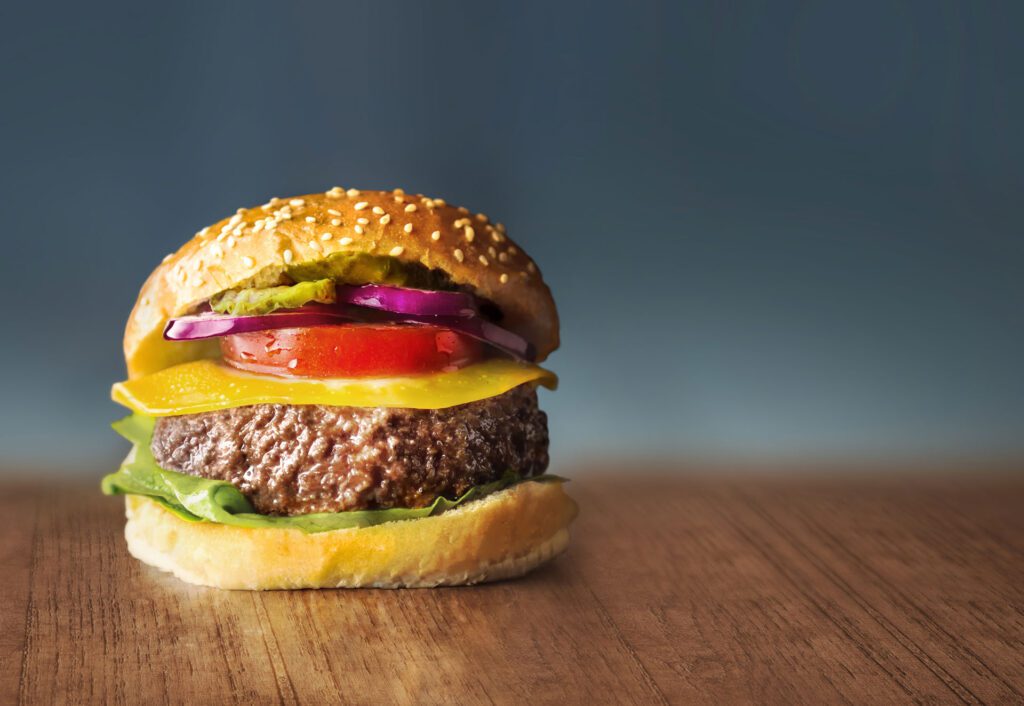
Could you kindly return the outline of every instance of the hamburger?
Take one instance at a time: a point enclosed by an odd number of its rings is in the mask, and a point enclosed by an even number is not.
[[[112,398],[132,412],[113,427],[134,445],[122,466],[102,480],[104,493],[125,495],[127,547],[135,558],[192,583],[238,590],[338,587],[413,587],[470,584],[522,575],[564,551],[577,507],[563,490],[564,479],[549,474],[547,416],[538,408],[537,387],[556,388],[556,376],[538,365],[560,344],[555,302],[535,263],[508,236],[503,225],[439,199],[393,191],[362,191],[335,187],[324,193],[268,201],[204,228],[149,275],[128,320],[123,341],[128,379],[113,386]]]

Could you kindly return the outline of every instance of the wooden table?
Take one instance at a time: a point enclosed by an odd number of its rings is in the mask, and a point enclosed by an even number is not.
[[[471,588],[401,591],[224,592],[186,585],[131,560],[122,544],[122,501],[100,496],[92,485],[7,483],[0,494],[0,701],[32,704],[85,703],[558,703],[1024,703],[1024,475],[938,478],[926,475],[886,477],[641,476],[623,471],[617,476],[581,476],[568,487],[583,508],[568,555],[523,580]]]

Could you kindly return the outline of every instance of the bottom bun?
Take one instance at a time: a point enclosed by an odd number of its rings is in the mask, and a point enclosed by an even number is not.
[[[564,493],[561,482],[524,482],[438,515],[365,527],[308,534],[296,529],[251,529],[215,523],[185,521],[145,496],[126,495],[126,538],[129,552],[138,559],[190,583],[228,589],[260,590],[341,587],[424,587],[471,584],[520,576],[565,551],[569,536],[567,528],[578,512],[575,502]]]

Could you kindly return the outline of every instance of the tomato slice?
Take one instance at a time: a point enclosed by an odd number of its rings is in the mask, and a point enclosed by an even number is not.
[[[476,340],[446,328],[425,325],[365,324],[356,323],[279,329],[231,335],[220,338],[224,361],[237,368],[259,373],[318,378],[392,376],[426,373],[449,370],[468,365],[482,359],[482,344]]]

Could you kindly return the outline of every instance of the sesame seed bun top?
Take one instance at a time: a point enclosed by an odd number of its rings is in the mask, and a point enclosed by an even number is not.
[[[550,292],[534,262],[509,239],[502,224],[493,224],[486,216],[448,205],[444,200],[393,191],[362,191],[337,187],[326,192],[287,199],[275,198],[260,206],[238,210],[234,215],[200,231],[175,253],[167,256],[145,282],[127,323],[123,345],[130,379],[186,361],[216,355],[216,341],[170,342],[161,337],[167,320],[186,313],[226,289],[275,283],[291,265],[316,262],[334,253],[346,252],[382,255],[444,271],[454,283],[471,287],[477,294],[494,302],[504,312],[503,326],[533,342],[542,361],[559,343],[557,311]]]

